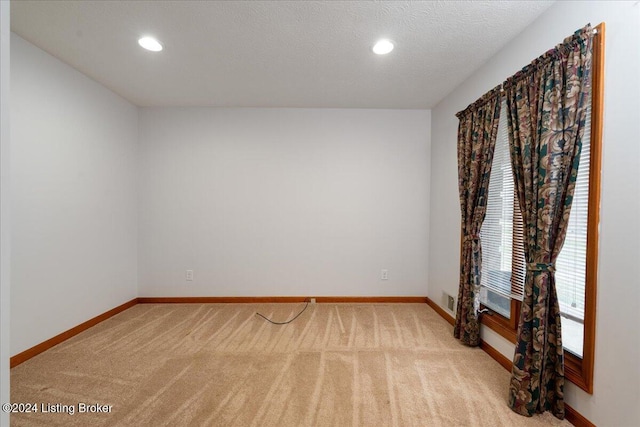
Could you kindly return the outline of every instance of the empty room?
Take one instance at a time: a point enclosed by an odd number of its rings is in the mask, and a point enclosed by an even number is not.
[[[0,1],[0,426],[640,426],[640,1]]]

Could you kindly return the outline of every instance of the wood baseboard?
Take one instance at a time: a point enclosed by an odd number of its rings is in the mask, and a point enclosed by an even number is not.
[[[321,297],[316,297],[316,302],[321,303],[422,303],[422,304],[426,303],[426,296],[371,296],[359,297],[353,296],[349,297],[335,296],[323,296]]]
[[[135,298],[127,302],[78,325],[39,344],[13,356],[10,359],[10,369],[41,353],[59,344],[101,322],[137,304],[139,298]]]
[[[293,296],[266,296],[262,297],[142,297],[138,298],[138,303],[144,304],[153,303],[161,303],[165,304],[178,303],[249,303],[297,303],[309,301],[313,297]],[[314,297],[317,303],[426,303],[426,297],[416,296],[371,296],[367,297],[345,296],[320,296]]]
[[[483,340],[480,340],[480,348],[483,350],[496,361],[508,371],[510,372],[512,368],[512,362],[505,356],[496,349]]]
[[[507,370],[510,372],[512,368],[512,361],[506,357],[496,349],[484,341],[480,340],[480,348]],[[565,418],[576,427],[597,427],[569,405],[565,403]],[[454,323],[454,318],[442,308],[427,297],[427,304],[431,307],[446,320],[453,325]]]
[[[306,302],[308,297],[296,296],[288,296],[284,297],[141,297],[137,299],[140,304],[180,304],[195,303],[199,304],[220,303],[295,303]]]
[[[576,427],[595,427],[597,426],[582,415],[569,405],[565,403],[565,418]]]
[[[431,299],[427,297],[426,299],[426,303],[435,311],[452,325],[454,325],[455,321],[455,319],[446,311],[432,300]]]

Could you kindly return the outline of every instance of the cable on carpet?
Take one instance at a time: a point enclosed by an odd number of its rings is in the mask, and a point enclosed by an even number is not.
[[[307,308],[309,304],[309,301],[306,301],[306,304],[304,308],[295,316],[291,319],[287,321],[283,322],[276,322],[268,318],[260,313],[256,312],[256,314],[269,322],[276,325],[283,325],[288,324],[292,322],[298,318]]]

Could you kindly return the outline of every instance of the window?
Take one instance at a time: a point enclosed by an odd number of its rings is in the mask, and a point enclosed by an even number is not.
[[[567,233],[563,247],[556,262],[556,287],[562,318],[562,333],[565,352],[565,374],[568,379],[586,391],[592,393],[593,365],[595,330],[595,308],[600,176],[600,161],[602,124],[604,23],[596,27],[597,32],[594,41],[591,92],[579,168]],[[503,102],[491,173],[485,220],[481,229],[481,238],[483,255],[480,296],[481,305],[490,311],[490,316],[482,316],[482,323],[515,343],[525,269],[522,237],[522,222],[515,196],[508,145],[506,107]]]
[[[480,232],[482,245],[482,267],[480,300],[483,305],[507,319],[512,318],[511,299],[522,300],[525,270],[524,247],[522,241],[522,220],[516,198],[510,157],[506,105],[504,100],[501,107],[498,131],[488,191],[486,215]]]
[[[584,316],[585,300],[587,231],[589,199],[589,180],[591,136],[590,128],[591,122],[591,106],[589,102],[586,127],[584,132],[580,162],[567,231],[563,247],[556,261],[556,289],[562,317],[562,336],[564,349],[579,357],[583,356]]]

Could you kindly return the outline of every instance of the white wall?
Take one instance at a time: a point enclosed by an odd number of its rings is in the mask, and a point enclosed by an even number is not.
[[[429,209],[430,111],[426,110],[288,109],[143,108],[140,112],[140,154],[141,162],[139,226],[139,296],[207,296],[426,295]],[[185,282],[185,269],[194,269],[194,282]],[[389,270],[389,281],[379,280],[382,268]]]
[[[12,33],[11,38],[11,98],[12,183],[11,353],[16,354],[137,296],[137,201],[136,186],[137,154],[137,108],[97,83]]]
[[[6,1],[0,1],[0,403],[9,402],[9,390],[10,374],[9,370],[10,344],[10,230],[9,222],[10,204],[9,170],[10,162],[10,134],[9,130],[10,120],[9,100],[10,78],[10,3]],[[9,426],[9,415],[2,411],[0,415],[0,426]]]
[[[594,394],[590,396],[572,384],[565,386],[566,402],[598,426],[640,426],[640,336],[638,332],[640,293],[639,281],[640,273],[640,178],[637,172],[640,164],[640,1],[630,2],[558,2],[465,82],[449,95],[433,110],[432,155],[430,268],[428,296],[441,304],[442,290],[457,296],[459,249],[459,205],[457,192],[456,145],[457,121],[454,114],[572,33],[589,22],[596,25],[604,21],[606,25],[605,115],[603,149],[601,224],[598,288]],[[483,339],[509,357],[513,357],[513,345],[494,333],[483,330]]]

